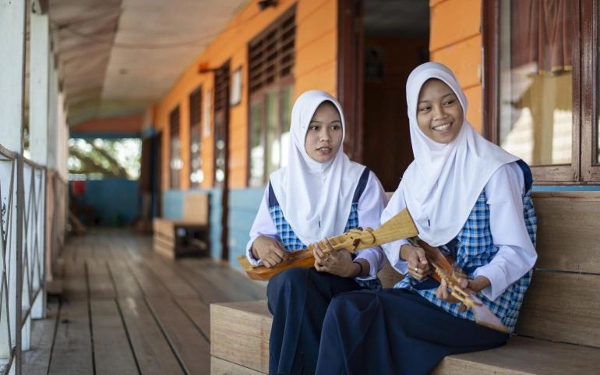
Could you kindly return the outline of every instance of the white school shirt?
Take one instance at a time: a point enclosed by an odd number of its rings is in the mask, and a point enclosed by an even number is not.
[[[358,202],[357,212],[359,225],[363,228],[369,227],[375,229],[380,226],[380,217],[387,200],[385,193],[379,181],[371,171],[365,188]],[[269,196],[269,190],[267,186],[264,194],[255,219],[250,231],[250,239],[246,247],[246,256],[250,263],[254,265],[259,265],[263,262],[255,259],[251,251],[251,247],[255,239],[261,235],[270,237],[280,241],[276,227],[269,212],[268,202]],[[357,258],[365,259],[370,264],[370,272],[368,276],[362,277],[359,279],[367,280],[376,278],[378,271],[383,267],[385,260],[385,255],[380,247],[368,248],[357,252]]]
[[[484,189],[487,197],[487,203],[490,207],[490,227],[494,245],[500,248],[490,263],[475,270],[474,277],[481,275],[489,279],[491,284],[481,291],[488,299],[494,300],[504,292],[509,286],[520,278],[533,267],[537,259],[537,254],[528,234],[524,221],[523,212],[522,196],[524,192],[524,179],[522,171],[518,165],[513,162],[502,166],[491,176]],[[407,262],[400,258],[400,247],[409,241],[399,240],[382,246],[391,265],[398,271],[406,275],[407,271]],[[405,207],[402,193],[398,191],[391,197],[388,207]],[[399,211],[392,212],[386,208],[383,213],[381,219],[383,223]]]

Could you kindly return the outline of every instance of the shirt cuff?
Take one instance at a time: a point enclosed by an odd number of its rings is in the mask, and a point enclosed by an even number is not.
[[[250,263],[250,264],[254,266],[258,266],[262,265],[262,260],[255,258],[253,252],[252,253],[252,248],[253,240],[252,242],[248,244],[246,251],[246,257]]]
[[[503,272],[496,267],[492,265],[488,265],[477,268],[473,274],[473,278],[476,278],[478,276],[482,276],[486,277],[490,281],[490,285],[480,291],[485,297],[492,301],[499,297],[506,289],[508,285],[507,284]]]

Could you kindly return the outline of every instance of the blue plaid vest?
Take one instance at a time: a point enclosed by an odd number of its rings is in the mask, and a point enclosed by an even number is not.
[[[489,263],[498,251],[498,247],[494,246],[489,223],[490,217],[485,192],[482,192],[479,197],[464,226],[454,240],[444,246],[454,257],[459,265],[468,277],[472,277],[475,269]],[[489,300],[481,293],[476,294],[502,322],[513,333],[525,293],[530,283],[533,271],[531,270],[510,286],[494,301]],[[418,289],[418,282],[410,277],[406,277],[393,287],[398,288],[408,288],[418,293],[428,300],[454,316],[471,320],[475,320],[472,310],[468,309],[464,312],[459,312],[459,305],[446,302],[435,297],[435,289]],[[531,197],[532,176],[529,168],[524,162],[518,161],[519,166],[524,170],[526,191],[522,198],[524,207],[523,215],[530,239],[535,247],[536,239],[537,220]]]
[[[269,184],[269,197],[268,202],[270,215],[276,226],[278,234],[286,250],[289,252],[306,249],[308,245],[303,243],[296,235],[284,216],[273,190],[271,184]],[[368,181],[370,170],[366,167],[361,175],[353,197],[349,216],[344,231],[345,232],[351,229],[355,229],[359,226],[358,215],[358,203]],[[381,289],[381,284],[379,279],[369,280],[362,280],[356,279],[356,281],[362,288],[377,289]]]

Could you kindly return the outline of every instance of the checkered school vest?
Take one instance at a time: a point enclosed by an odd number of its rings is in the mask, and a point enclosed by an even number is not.
[[[304,244],[296,235],[284,216],[270,183],[269,184],[269,197],[268,202],[270,215],[276,226],[278,234],[287,252],[291,252],[308,248],[308,244]],[[366,167],[361,175],[353,197],[349,216],[344,231],[345,232],[351,229],[355,229],[359,226],[358,215],[358,203],[368,181],[370,170]],[[379,279],[369,280],[363,280],[355,279],[363,288],[376,289],[381,289],[381,284]]]
[[[475,269],[489,263],[499,250],[493,243],[489,222],[490,218],[489,207],[486,203],[485,190],[479,197],[464,226],[455,239],[443,247],[451,254],[468,277],[472,277]],[[512,333],[515,327],[522,302],[532,276],[532,269],[522,277],[514,283],[501,295],[494,301],[489,300],[481,293],[476,294]],[[444,310],[455,316],[471,320],[475,320],[472,310],[468,309],[464,312],[459,312],[459,305],[443,301],[435,297],[435,289],[418,289],[418,282],[410,277],[406,277],[393,287],[398,288],[405,288],[413,290]],[[526,192],[522,197],[524,208],[523,214],[530,239],[535,247],[536,239],[537,220],[531,197],[532,191],[532,176],[529,167],[519,159],[518,163],[524,173],[525,179]]]

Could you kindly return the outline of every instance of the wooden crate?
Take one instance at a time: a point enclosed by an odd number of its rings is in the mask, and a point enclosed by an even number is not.
[[[201,256],[209,253],[210,228],[209,221],[209,196],[205,193],[193,193],[184,195],[183,202],[183,218],[177,220],[161,218],[155,218],[153,221],[153,248],[156,252],[171,258],[177,258],[187,256]]]

